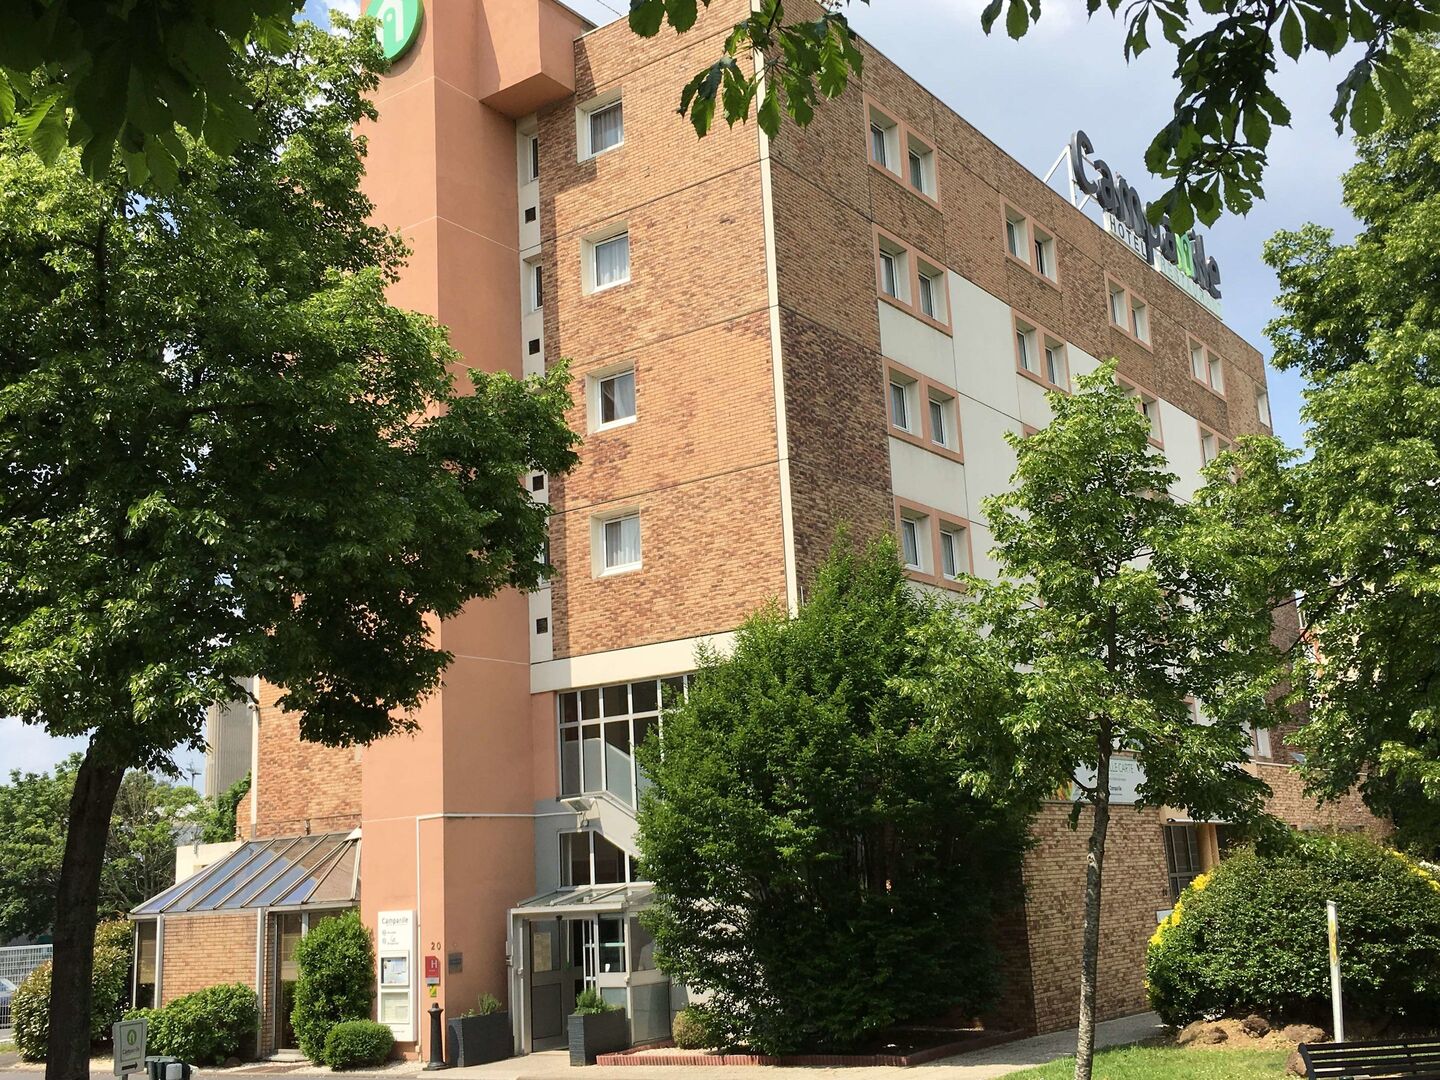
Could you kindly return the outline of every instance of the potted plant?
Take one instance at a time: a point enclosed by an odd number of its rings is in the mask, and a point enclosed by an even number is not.
[[[625,1049],[629,1043],[628,1021],[624,1010],[605,1001],[597,989],[590,987],[577,996],[574,1010],[568,1020],[568,1031],[571,1066],[594,1064],[598,1055]]]
[[[476,1007],[448,1021],[448,1048],[447,1061],[451,1066],[466,1067],[509,1058],[513,1053],[513,1041],[509,1014],[494,995],[487,993],[479,997]]]

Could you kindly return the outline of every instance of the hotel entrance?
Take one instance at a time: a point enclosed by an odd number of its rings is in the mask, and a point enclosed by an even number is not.
[[[605,1001],[626,1011],[632,1043],[653,1042],[670,1034],[670,981],[654,966],[653,941],[638,921],[638,912],[649,904],[650,887],[631,885],[568,889],[535,898],[512,910],[511,955],[521,960],[514,970],[512,1001],[524,1003],[515,1019],[517,1040],[523,1052],[556,1049],[566,1046],[568,1021],[578,996],[587,988],[597,989]]]

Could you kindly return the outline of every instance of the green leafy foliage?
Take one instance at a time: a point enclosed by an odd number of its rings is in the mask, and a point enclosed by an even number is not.
[[[1394,1022],[1400,1030],[1431,1030],[1440,1019],[1440,881],[1413,861],[1361,835],[1290,834],[1280,840],[1234,853],[1188,890],[1149,946],[1146,971],[1151,1003],[1166,1023],[1177,1025],[1218,1014],[1243,1016],[1252,1012],[1327,1024],[1331,1010],[1325,904],[1333,899],[1339,910],[1342,970],[1347,1019]]]
[[[117,150],[131,182],[170,190],[187,158],[186,135],[222,155],[232,152],[240,139],[256,139],[262,132],[252,113],[256,98],[246,77],[245,50],[251,47],[280,48],[288,38],[291,20],[301,5],[297,0],[46,0],[7,6],[0,44],[0,124],[11,124],[46,163],[54,163],[67,146],[76,147],[85,171],[96,180],[106,176]]]
[[[572,1014],[581,1016],[602,1014],[616,1010],[619,1007],[606,1001],[598,989],[592,986],[587,986],[576,997]]]
[[[771,607],[747,618],[727,659],[706,653],[687,701],[665,712],[663,748],[651,739],[638,752],[651,783],[639,811],[639,841],[645,875],[657,884],[656,904],[642,919],[655,937],[657,964],[706,998],[707,1040],[773,1053],[852,1047],[878,1029],[953,1006],[972,1015],[990,1003],[998,985],[991,931],[995,911],[1011,901],[1023,847],[1025,812],[984,789],[984,761],[956,750],[953,724],[994,704],[992,686],[977,676],[955,714],[931,709],[915,689],[930,684],[938,660],[917,636],[935,609],[911,590],[888,539],[857,555],[843,540],[836,545],[795,616]]]
[[[121,1018],[128,997],[132,960],[133,928],[125,920],[112,920],[99,925],[96,930],[91,986],[92,1004],[88,1039],[92,1043],[107,1040],[114,1022]],[[21,983],[11,1002],[15,1046],[26,1061],[40,1061],[46,1058],[50,1021],[51,962],[47,961],[36,968]]]
[[[379,1066],[389,1059],[394,1043],[393,1034],[388,1026],[368,1019],[341,1022],[331,1027],[324,1041],[323,1063],[336,1070]]]
[[[295,958],[298,969],[291,1020],[301,1051],[313,1061],[327,1061],[327,1037],[332,1028],[344,1022],[369,1019],[373,994],[375,958],[369,932],[362,922],[357,911],[351,910],[313,925],[297,944]]]
[[[971,581],[972,602],[957,629],[938,622],[931,635],[942,656],[963,658],[982,627],[1000,666],[1016,674],[1007,700],[956,728],[977,755],[989,747],[1012,746],[1013,783],[1046,797],[1059,790],[1078,790],[1072,825],[1088,810],[1089,832],[1084,899],[1077,1080],[1088,1080],[1092,1061],[1105,850],[1110,820],[1110,767],[1117,750],[1135,758],[1143,772],[1138,805],[1184,807],[1198,818],[1243,821],[1257,817],[1268,788],[1247,769],[1252,727],[1271,727],[1285,716],[1268,701],[1281,668],[1271,640],[1276,528],[1266,516],[1218,497],[1232,482],[1225,457],[1207,469],[1207,485],[1185,503],[1169,495],[1176,479],[1149,444],[1150,424],[1116,380],[1113,360],[1077,379],[1076,393],[1047,393],[1053,420],[1035,435],[1009,435],[1018,457],[1010,489],[981,503],[995,541],[998,578]],[[933,693],[963,705],[971,692],[965,665],[955,674],[942,664]],[[1191,700],[1201,702],[1208,723],[1196,723]]]
[[[207,800],[203,805],[200,817],[202,830],[201,841],[205,843],[229,842],[237,838],[236,825],[237,807],[251,789],[251,777],[248,773],[227,789]]]
[[[65,823],[80,757],[72,754],[49,774],[11,773],[9,784],[0,784],[0,937],[49,932],[55,912],[56,890],[64,846]],[[173,784],[143,771],[131,771],[124,776],[111,818],[98,907],[104,916],[122,914],[174,882],[175,844],[200,800],[190,787]],[[129,928],[124,923],[124,945],[129,947]]]
[[[1400,75],[1416,92],[1410,114],[1389,113],[1373,134],[1355,139],[1358,162],[1343,178],[1344,199],[1361,224],[1354,241],[1337,245],[1330,232],[1313,225],[1275,235],[1264,253],[1280,279],[1279,315],[1267,328],[1278,367],[1299,370],[1305,378],[1306,454],[1244,463],[1238,490],[1290,526],[1283,552],[1284,585],[1301,595],[1309,634],[1295,656],[1297,695],[1311,704],[1311,721],[1297,737],[1308,779],[1324,795],[1339,795],[1358,783],[1370,807],[1394,817],[1401,843],[1432,859],[1440,852],[1440,592],[1440,333],[1435,314],[1440,305],[1440,54],[1429,39],[1408,49]]]
[[[1197,218],[1211,224],[1224,208],[1243,214],[1261,197],[1272,126],[1289,126],[1290,111],[1274,88],[1280,53],[1295,62],[1312,53],[1334,58],[1350,42],[1365,48],[1338,85],[1332,116],[1341,132],[1347,119],[1357,135],[1370,135],[1390,111],[1403,116],[1411,110],[1413,90],[1403,65],[1411,34],[1440,29],[1440,3],[1435,0],[1172,0],[1084,0],[1091,18],[1103,9],[1127,22],[1123,53],[1127,61],[1153,47],[1152,28],[1174,49],[1174,77],[1179,86],[1172,119],[1153,137],[1146,154],[1147,167],[1172,185],[1148,210],[1155,223],[1167,214],[1175,230],[1187,231]],[[710,129],[717,104],[729,125],[747,119],[753,105],[762,128],[773,137],[781,122],[780,96],[794,124],[804,128],[813,116],[816,88],[823,97],[836,97],[861,70],[863,58],[841,2],[824,2],[819,19],[786,24],[781,0],[764,0],[758,11],[736,25],[725,41],[723,58],[695,76],[682,90],[680,108],[702,136]],[[642,37],[655,36],[667,22],[677,32],[688,31],[697,19],[697,0],[633,0],[629,26]],[[1011,39],[1022,39],[1042,18],[1042,0],[988,0],[979,18],[987,34],[1003,14],[1005,31]],[[754,50],[764,57],[764,73],[745,70],[740,61]]]
[[[487,992],[479,996],[474,1014],[483,1016],[504,1012],[504,1004],[494,995]]]
[[[709,1049],[715,1047],[717,1042],[712,1035],[709,1023],[701,1006],[691,1005],[679,1011],[672,1020],[672,1038],[675,1046],[680,1049]]]
[[[147,1019],[147,1049],[149,1053],[173,1056],[193,1065],[218,1065],[232,1057],[253,1058],[258,1017],[258,1000],[253,989],[239,983],[215,985],[174,999],[159,1009],[132,1010],[127,1017]]]

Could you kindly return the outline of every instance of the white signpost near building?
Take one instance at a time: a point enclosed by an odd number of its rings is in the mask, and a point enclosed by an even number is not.
[[[113,1071],[115,1076],[121,1077],[131,1073],[143,1071],[145,1067],[147,1032],[146,1021],[142,1019],[118,1021],[112,1026],[113,1059]]]

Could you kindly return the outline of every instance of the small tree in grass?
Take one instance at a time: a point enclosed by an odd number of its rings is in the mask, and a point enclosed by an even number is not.
[[[775,606],[746,620],[730,657],[706,654],[688,700],[664,713],[663,740],[649,740],[638,752],[652,786],[641,801],[640,842],[646,875],[657,883],[657,902],[646,917],[662,968],[692,989],[707,992],[704,1023],[710,1040],[769,1053],[851,1048],[885,1025],[958,1007],[973,1013],[993,1000],[998,970],[989,931],[992,914],[1015,878],[1024,837],[1023,813],[975,789],[977,761],[957,749],[949,728],[907,689],[933,661],[916,634],[937,607],[909,588],[890,540],[855,555],[842,540],[819,572],[809,598],[794,618]],[[977,677],[972,708],[993,707],[996,687]],[[977,638],[972,657],[986,652]]]
[[[374,988],[375,957],[369,933],[361,921],[358,912],[352,911],[318,922],[297,943],[295,957],[298,970],[291,1021],[301,1050],[312,1062],[324,1061],[327,1036],[335,1025],[344,1022],[369,1019]]]
[[[1092,1065],[1103,871],[1110,816],[1110,763],[1117,752],[1135,756],[1144,770],[1139,804],[1184,806],[1197,816],[1242,820],[1258,813],[1266,785],[1245,771],[1251,726],[1272,726],[1278,719],[1267,703],[1278,672],[1272,634],[1270,583],[1275,580],[1273,521],[1220,491],[1230,483],[1227,462],[1210,466],[1207,486],[1188,504],[1167,495],[1175,480],[1148,442],[1149,426],[1107,365],[1080,379],[1077,394],[1049,393],[1054,420],[1030,437],[1010,436],[1019,458],[1012,490],[983,502],[1002,576],[996,581],[975,581],[966,620],[990,628],[989,645],[1017,672],[1014,697],[994,716],[968,708],[971,626],[938,619],[931,643],[954,658],[955,672],[940,666],[934,694],[956,698],[957,736],[978,748],[1014,740],[1017,781],[1047,793],[1076,784],[1081,793],[1072,821],[1087,817],[1088,827],[1076,1080],[1089,1080]],[[1190,702],[1199,701],[1207,722],[1197,723]],[[960,635],[947,651],[942,639]]]

